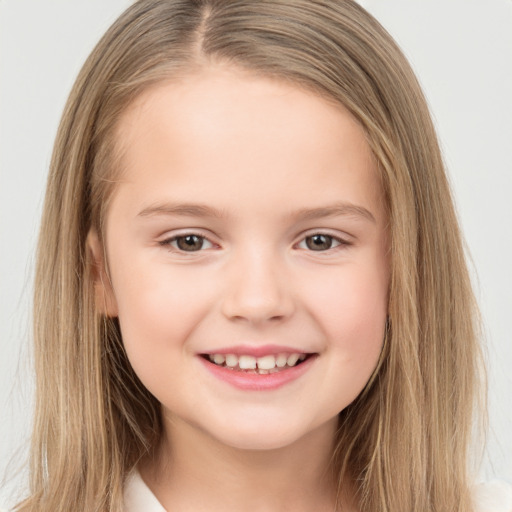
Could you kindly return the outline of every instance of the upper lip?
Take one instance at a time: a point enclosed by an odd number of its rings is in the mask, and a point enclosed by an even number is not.
[[[233,354],[238,356],[245,355],[256,357],[262,357],[268,355],[276,355],[284,353],[292,354],[309,354],[313,352],[293,347],[281,345],[260,345],[256,346],[250,345],[238,345],[236,346],[225,347],[206,351],[200,353],[201,355],[228,354]]]

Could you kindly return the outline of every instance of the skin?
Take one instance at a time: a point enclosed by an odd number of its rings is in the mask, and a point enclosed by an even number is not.
[[[162,405],[165,434],[156,457],[140,465],[143,478],[167,510],[308,511],[334,510],[334,484],[328,472],[338,414],[358,396],[376,367],[383,342],[389,280],[387,221],[376,166],[361,127],[344,108],[297,87],[217,64],[174,82],[158,84],[142,94],[123,116],[118,135],[124,149],[122,175],[109,208],[105,235],[109,272],[107,277],[98,238],[92,231],[88,241],[103,275],[97,281],[98,304],[105,314],[118,316],[128,357],[140,379]],[[263,391],[240,390],[206,372],[198,354],[243,343],[247,345],[277,344],[317,354],[306,373],[278,389]],[[222,212],[222,218],[193,212],[170,213],[163,204],[202,204]],[[344,204],[337,214],[318,213],[315,218],[299,218],[297,211],[329,207]],[[198,251],[180,251],[176,236],[198,235]],[[311,249],[312,235],[324,235],[322,250]]]

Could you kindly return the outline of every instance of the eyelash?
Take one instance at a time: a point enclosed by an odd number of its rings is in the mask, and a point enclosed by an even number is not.
[[[213,246],[214,244],[206,237],[197,233],[190,232],[174,236],[159,242],[159,245],[167,248],[172,252],[183,254],[190,254],[202,252],[204,250],[202,245],[200,249],[193,251],[186,251],[173,246],[173,242],[177,242],[179,239],[183,239],[189,237],[195,237],[203,241],[206,241]],[[315,232],[302,238],[299,244],[304,242],[308,239],[310,239],[316,236],[322,236],[330,239],[334,243],[338,243],[333,247],[329,247],[328,249],[316,251],[312,249],[308,251],[314,253],[316,252],[323,253],[340,250],[344,248],[352,245],[352,243],[346,240],[327,233],[319,232]]]

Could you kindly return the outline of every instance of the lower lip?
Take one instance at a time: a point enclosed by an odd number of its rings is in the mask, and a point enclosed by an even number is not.
[[[312,354],[304,361],[298,365],[275,373],[269,374],[246,373],[245,371],[232,370],[225,367],[219,366],[200,356],[202,363],[209,372],[219,379],[233,386],[242,390],[253,391],[264,391],[277,389],[299,378],[310,369],[317,356]]]

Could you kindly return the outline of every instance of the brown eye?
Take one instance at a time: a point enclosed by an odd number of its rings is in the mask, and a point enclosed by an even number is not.
[[[328,235],[320,234],[314,234],[316,235],[309,236],[305,238],[306,245],[308,249],[315,251],[323,251],[327,250],[331,248],[333,244],[333,237]]]
[[[323,233],[316,233],[302,239],[302,240],[299,244],[299,248],[317,252],[322,252],[333,251],[347,247],[353,244],[350,242],[341,238]]]
[[[196,235],[188,235],[184,236],[180,236],[175,238],[177,248],[184,251],[197,251],[202,249],[204,243],[204,239]]]
[[[164,246],[170,246],[179,252],[195,252],[200,251],[203,249],[212,247],[212,244],[204,237],[198,235],[192,234],[185,234],[187,235],[177,236],[159,243]]]

